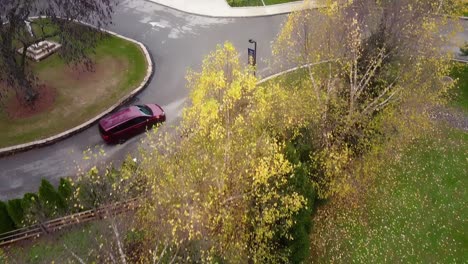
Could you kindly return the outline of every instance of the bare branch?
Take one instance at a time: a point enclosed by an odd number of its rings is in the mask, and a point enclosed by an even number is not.
[[[158,262],[157,263],[159,264],[161,261],[163,257],[165,252],[166,252],[168,245],[168,241],[167,243],[166,241],[163,249],[158,259]]]
[[[393,88],[397,81],[398,81],[399,77],[397,77],[392,83],[385,88],[383,92],[382,92],[369,104],[367,106],[361,113],[362,115],[366,115],[374,112],[378,107],[377,103]],[[396,89],[389,97],[385,99],[383,103],[384,104],[378,104],[382,106],[386,104],[400,89]]]
[[[360,94],[361,94],[365,87],[367,87],[372,78],[376,77],[375,76],[376,71],[381,65],[386,56],[384,50],[382,49],[381,48],[378,54],[375,59],[374,61],[374,59],[370,62],[366,72],[362,78],[360,82],[358,87],[359,87],[358,91],[356,93],[356,98],[359,98]]]
[[[174,263],[175,260],[179,251],[180,247],[180,245],[178,245],[175,252],[174,253],[173,257],[169,263],[171,264]]]
[[[115,222],[113,221],[115,220],[111,220],[111,224],[112,230],[115,236],[119,253],[120,255],[121,262],[125,264],[127,263],[126,258],[126,256],[124,252],[122,243],[121,241],[119,232]]]
[[[72,251],[64,244],[63,243],[64,248],[77,260],[80,264],[86,264],[85,261],[78,256]]]

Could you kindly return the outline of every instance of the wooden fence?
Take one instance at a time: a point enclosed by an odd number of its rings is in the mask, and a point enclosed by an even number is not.
[[[6,246],[21,241],[39,237],[42,235],[52,233],[60,230],[64,228],[100,219],[104,219],[109,216],[116,215],[136,209],[139,204],[138,199],[136,198],[124,202],[120,202],[94,209],[81,212],[55,219],[23,228],[0,234],[0,247]]]

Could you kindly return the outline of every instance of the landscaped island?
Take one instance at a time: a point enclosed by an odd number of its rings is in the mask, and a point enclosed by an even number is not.
[[[91,72],[83,66],[69,66],[56,54],[38,63],[31,62],[32,67],[39,80],[38,97],[33,106],[29,106],[19,101],[13,92],[3,99],[2,104],[4,111],[0,111],[0,148],[25,143],[55,135],[77,126],[91,119],[110,107],[138,86],[145,77],[148,66],[143,52],[138,45],[118,37],[109,35],[99,41],[94,53],[91,57],[95,63]]]

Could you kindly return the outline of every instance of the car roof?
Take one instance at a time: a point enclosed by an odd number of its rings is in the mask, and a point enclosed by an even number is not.
[[[111,114],[102,119],[101,119],[99,123],[104,130],[109,130],[116,126],[136,117],[144,116],[141,112],[137,106],[130,106],[119,111]]]

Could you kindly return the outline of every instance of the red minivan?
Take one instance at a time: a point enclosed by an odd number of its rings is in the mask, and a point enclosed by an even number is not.
[[[147,104],[145,105],[141,105],[131,106],[109,115],[99,121],[99,130],[102,137],[107,143],[120,143],[140,133],[144,132],[155,124],[163,122],[166,120],[165,112],[158,104]]]

